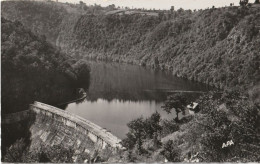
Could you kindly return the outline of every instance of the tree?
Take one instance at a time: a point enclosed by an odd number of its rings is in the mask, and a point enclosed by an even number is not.
[[[135,134],[133,134],[129,132],[126,134],[126,138],[122,140],[122,145],[129,150],[132,150],[133,149],[135,145],[137,140],[134,135]]]
[[[162,137],[163,137],[174,132],[179,130],[179,124],[176,123],[175,120],[163,120],[162,123]]]
[[[162,107],[167,113],[171,113],[172,109],[175,109],[176,115],[176,120],[180,122],[179,113],[182,112],[184,113],[187,105],[188,104],[188,100],[186,98],[183,94],[177,93],[179,94],[175,94],[168,97],[165,103]]]
[[[152,114],[150,118],[146,119],[145,126],[145,131],[149,138],[153,138],[154,137],[154,133],[155,134],[161,133],[162,128],[159,123],[160,123],[161,119],[161,118],[160,114],[156,111],[156,112]]]
[[[113,10],[117,8],[116,7],[115,4],[112,4],[108,6],[108,8]]]
[[[53,145],[55,146],[43,148],[42,151],[42,152],[46,152],[46,157],[49,159],[51,159],[51,162],[58,163],[64,162],[65,163],[72,163],[73,161],[73,156],[75,152],[74,151],[72,148],[66,148],[62,146],[64,145]]]
[[[171,6],[171,10],[170,8],[171,14],[174,12],[174,6]]]
[[[176,11],[180,14],[185,12],[186,11],[182,8],[181,8]]]
[[[246,6],[248,4],[248,0],[240,0],[240,4],[239,2],[240,6]]]
[[[130,132],[129,132],[128,136],[131,136],[132,141],[135,141],[135,143],[140,154],[143,152],[142,144],[144,139],[145,139],[145,133],[146,135],[145,128],[145,123],[143,118],[141,117],[132,121],[127,124],[128,127]]]
[[[161,146],[161,142],[158,137],[160,137],[157,135],[161,134],[162,130],[162,126],[160,125],[161,117],[160,115],[157,111],[151,115],[151,117],[146,120],[145,129],[145,130],[147,134],[146,138],[147,137],[150,137],[148,138],[153,139],[154,147],[159,148],[157,147]]]
[[[5,156],[4,157],[3,161],[6,162],[21,162],[23,161],[23,157],[25,153],[26,147],[26,145],[24,139],[19,139],[21,140],[18,140],[12,145],[8,148]]]
[[[163,151],[160,153],[163,154],[166,159],[170,162],[180,162],[180,150],[178,150],[177,145],[178,144],[176,144],[171,140],[169,140],[163,147]]]
[[[145,152],[145,151],[142,147],[143,141],[146,139],[153,139],[153,142],[155,147],[159,147],[161,144],[160,140],[159,139],[159,134],[161,134],[162,128],[161,124],[160,126],[161,117],[160,115],[157,111],[151,115],[152,116],[144,120],[142,117],[136,119],[128,123],[127,125],[129,129],[129,132],[125,135],[128,137],[122,140],[122,145],[128,149],[129,150],[131,150],[135,148],[136,147],[139,154],[141,154]]]
[[[42,152],[39,154],[39,162],[42,163],[48,163],[52,161],[47,157],[46,153]]]

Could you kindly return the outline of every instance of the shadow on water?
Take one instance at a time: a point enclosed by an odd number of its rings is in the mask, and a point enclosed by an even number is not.
[[[165,71],[155,70],[134,65],[114,63],[96,62],[91,61],[87,64],[91,66],[91,82],[88,93],[88,100],[93,102],[100,98],[110,101],[114,100],[113,99],[137,101],[146,100],[154,100],[158,102],[162,102],[166,99],[167,95],[172,93],[165,91],[173,91],[177,90],[182,91],[202,91],[206,92],[210,89],[208,86],[198,83],[193,82],[173,76],[170,71]]]
[[[161,114],[162,118],[173,118],[175,114],[169,115],[160,108],[169,95],[176,91],[184,91],[191,99],[195,99],[204,92],[207,92],[210,88],[202,84],[193,82],[173,76],[170,72],[165,72],[158,70],[154,70],[135,65],[123,64],[116,63],[96,62],[91,61],[87,64],[91,66],[91,79],[89,89],[87,93],[87,98],[83,101],[72,103],[62,107],[63,109],[89,120],[109,130],[120,138],[124,138],[128,130],[127,125],[128,122],[141,116],[148,117],[157,110]]]
[[[57,107],[67,110],[91,121],[101,126],[110,130],[122,138],[127,130],[126,124],[133,119],[142,116],[146,117],[151,115],[155,111],[162,111],[161,108],[163,102],[170,93],[164,90],[174,91],[178,90],[183,91],[208,91],[207,86],[172,76],[170,72],[165,72],[157,70],[147,69],[139,66],[133,65],[113,63],[95,62],[88,62],[91,67],[90,86],[88,82],[84,88],[87,92],[87,98],[69,104],[65,104]],[[2,91],[2,114],[20,111],[28,109],[28,105],[34,101],[40,101],[54,106],[58,104],[74,100],[80,97],[76,88],[65,78],[61,75],[54,74],[50,75],[42,73],[41,76],[32,74],[31,76],[15,75],[5,73],[6,78],[3,77],[3,87],[8,88]],[[16,129],[15,124],[2,128],[2,145],[6,147],[18,139],[27,135],[29,123],[24,123],[23,127],[23,132],[19,134],[21,132],[11,129]],[[44,80],[43,77],[51,77]],[[10,82],[4,79],[12,79]],[[164,117],[168,116],[161,112]]]
[[[74,81],[68,78],[63,74],[55,71],[51,72],[39,72],[35,71],[25,72],[18,72],[15,70],[11,70],[4,69],[1,77],[2,83],[1,101],[2,103],[1,118],[3,119],[6,114],[14,113],[27,110],[29,109],[29,104],[31,104],[35,101],[43,102],[47,104],[54,105],[63,102],[69,101],[75,99],[79,97],[77,90],[77,86]],[[29,120],[25,120],[19,123],[15,122],[8,125],[1,124],[1,129],[2,139],[1,141],[2,145],[1,150],[3,155],[2,158],[6,153],[6,148],[18,140],[23,138],[26,145],[30,145],[30,137],[31,135],[29,130],[30,126],[35,120],[35,118],[30,118]],[[86,86],[81,86],[87,90],[90,84],[86,82]]]

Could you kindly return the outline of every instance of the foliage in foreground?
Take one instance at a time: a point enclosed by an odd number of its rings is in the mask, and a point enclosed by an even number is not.
[[[130,155],[128,159],[136,161],[149,161],[149,158],[156,155],[159,152],[161,160],[165,158],[169,161],[174,162],[182,161],[219,162],[259,162],[259,147],[259,106],[249,99],[248,97],[244,96],[238,91],[224,92],[221,96],[215,93],[210,93],[202,96],[196,101],[200,102],[201,111],[193,116],[188,122],[177,123],[179,126],[174,133],[170,132],[166,136],[161,133],[161,129],[164,129],[164,124],[156,122],[156,125],[161,128],[152,132],[158,136],[157,138],[160,144],[159,146],[153,142],[155,138],[149,138],[148,132],[150,128],[145,127],[145,121],[141,118],[134,120],[128,124],[130,129],[126,139],[124,140],[126,148]],[[151,147],[156,146],[156,151],[151,151]],[[150,143],[150,147],[146,147],[146,143]],[[135,136],[141,137],[138,140]]]
[[[75,163],[75,162],[79,163],[83,163],[88,162],[88,163],[103,162],[107,161],[112,154],[112,151],[108,148],[107,148],[103,150],[93,150],[92,152],[88,153],[85,152],[81,153],[76,152],[78,151],[70,147],[65,147],[62,145],[52,145],[54,146],[47,145],[47,146],[43,144],[44,145],[38,144],[36,148],[31,148],[32,146],[28,143],[26,142],[24,138],[20,138],[22,139],[19,139],[8,148],[5,155],[3,157],[2,161],[7,162],[12,162],[33,163]]]

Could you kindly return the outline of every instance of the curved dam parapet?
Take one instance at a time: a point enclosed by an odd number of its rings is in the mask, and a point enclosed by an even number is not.
[[[34,104],[31,104],[29,110],[2,116],[2,124],[6,133],[12,134],[18,132],[11,129],[15,129],[21,127],[27,127],[30,140],[30,149],[32,150],[37,149],[38,146],[51,147],[54,145],[62,145],[65,147],[70,148],[74,150],[78,153],[82,153],[85,152],[89,153],[94,151],[108,148],[114,150],[118,150],[122,148],[120,142],[121,140],[103,128],[89,121],[78,116],[65,111],[55,107],[42,103],[38,102],[34,102]]]
[[[115,148],[121,148],[121,143],[120,145],[121,140],[103,128],[89,121],[78,116],[60,109],[43,103],[37,102],[33,103],[35,104],[30,105],[30,109],[38,114],[43,114],[48,116],[56,120],[58,120],[62,122],[65,126],[68,126],[85,134],[89,135],[90,138],[95,142],[99,141],[97,140],[102,140],[103,146],[108,145]]]

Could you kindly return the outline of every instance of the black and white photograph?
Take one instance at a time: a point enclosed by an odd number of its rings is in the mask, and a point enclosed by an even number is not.
[[[1,0],[1,143],[1,163],[260,163],[260,0]]]

